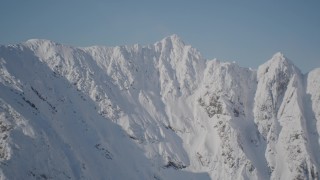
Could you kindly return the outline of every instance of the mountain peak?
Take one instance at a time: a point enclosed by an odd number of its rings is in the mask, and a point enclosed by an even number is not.
[[[290,74],[296,72],[300,72],[300,71],[282,52],[278,52],[274,54],[271,59],[270,59],[265,63],[259,66],[258,71],[258,77],[262,76],[267,72],[269,72],[273,77],[274,73],[283,72],[290,72]]]
[[[182,40],[177,34],[173,34],[167,37],[174,41],[182,41]]]
[[[55,46],[60,44],[53,41],[45,39],[30,39],[28,40],[23,43],[22,44],[26,46],[31,48],[32,49],[36,49],[40,47],[44,48],[45,47],[50,47]]]
[[[282,52],[278,52],[274,54],[273,57],[274,58],[281,58],[281,59],[285,58],[284,54]]]
[[[50,40],[44,39],[30,39],[28,40],[24,43],[29,44],[46,44],[44,43],[51,44],[57,44],[55,42]]]
[[[161,43],[166,44],[170,44],[174,45],[183,46],[185,45],[184,41],[176,34],[172,34],[172,35],[166,37],[160,41]]]
[[[277,67],[282,66],[294,66],[294,65],[282,52],[279,52],[275,53],[272,57],[266,64],[268,64],[270,66],[279,66]]]
[[[271,60],[275,61],[273,60],[280,61],[287,61],[288,59],[282,52],[278,52],[274,54],[271,59]]]

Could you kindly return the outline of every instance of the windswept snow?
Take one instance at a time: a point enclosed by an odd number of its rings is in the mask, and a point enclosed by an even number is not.
[[[204,59],[198,51],[185,43],[176,35],[172,35],[152,45],[144,46],[139,45],[111,47],[96,46],[81,48],[67,46],[47,40],[32,39],[20,44],[0,46],[0,178],[5,179],[191,179],[319,179],[320,161],[320,68],[303,75],[297,67],[281,53],[277,53],[268,61],[256,70],[240,67],[235,63],[230,63]]]

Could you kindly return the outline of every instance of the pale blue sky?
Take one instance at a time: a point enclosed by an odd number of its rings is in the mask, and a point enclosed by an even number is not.
[[[224,61],[235,61],[242,66],[255,68],[270,58],[274,53],[281,51],[290,59],[304,72],[320,66],[320,0],[305,1],[301,0],[269,0],[265,1],[247,0],[238,0],[218,1],[210,0],[194,1],[182,0],[125,0],[50,0],[1,0],[0,7],[0,44],[11,44],[21,42],[33,38],[43,38],[75,46],[103,45],[110,46],[139,43],[144,45],[153,43],[172,34],[177,34],[187,43],[198,49],[205,58],[211,59],[215,57]]]

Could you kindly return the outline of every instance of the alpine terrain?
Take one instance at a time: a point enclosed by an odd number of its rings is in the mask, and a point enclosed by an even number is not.
[[[16,45],[0,45],[0,179],[106,179],[115,180],[134,179],[138,180],[197,179],[320,179],[320,67],[304,74],[289,60],[279,52],[256,70],[240,67],[237,64],[204,59],[198,51],[185,43],[175,34],[151,45],[145,46],[138,45],[111,47],[98,46],[79,48],[64,45],[47,40],[33,39]]]

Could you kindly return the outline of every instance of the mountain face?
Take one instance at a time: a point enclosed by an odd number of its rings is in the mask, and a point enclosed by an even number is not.
[[[175,34],[152,45],[144,46],[138,45],[114,47],[95,47],[77,48],[63,45],[47,40],[32,40],[16,45],[0,45],[0,179],[184,179],[320,179],[320,67],[304,75],[283,54],[278,53],[256,70],[240,67],[237,64],[204,59],[197,50],[186,44]]]

